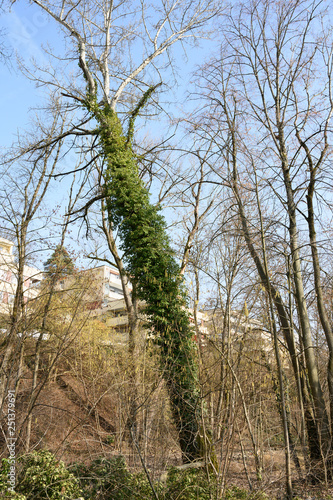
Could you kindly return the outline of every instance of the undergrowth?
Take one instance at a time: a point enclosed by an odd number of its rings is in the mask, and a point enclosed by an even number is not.
[[[261,492],[251,493],[237,487],[231,487],[224,492],[222,497],[219,493],[219,485],[215,477],[202,469],[194,469],[180,470],[174,467],[169,469],[166,481],[155,481],[153,485],[154,493],[145,473],[133,473],[129,471],[123,456],[116,456],[109,458],[98,457],[88,465],[76,463],[68,467],[61,461],[57,460],[51,453],[45,450],[40,450],[20,457],[17,462],[17,480],[14,492],[8,490],[7,476],[9,468],[8,460],[2,459],[0,474],[0,498],[7,498],[13,500],[72,500],[80,498],[87,500],[157,500],[212,500],[273,500]]]

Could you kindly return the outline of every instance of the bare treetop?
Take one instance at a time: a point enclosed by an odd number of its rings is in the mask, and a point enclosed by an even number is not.
[[[120,99],[126,100],[125,90],[129,86],[139,87],[151,84],[154,79],[160,81],[159,69],[154,60],[169,49],[177,41],[186,42],[208,34],[207,23],[221,10],[220,3],[213,0],[202,1],[198,0],[190,2],[186,0],[161,1],[148,4],[142,0],[134,2],[126,0],[116,2],[109,0],[94,2],[83,0],[74,3],[70,1],[52,2],[41,0],[32,1],[54,18],[73,41],[74,61],[79,56],[79,65],[84,75],[89,91],[105,101],[114,109]],[[84,98],[87,89],[75,84],[72,92],[68,94],[79,102]],[[152,72],[142,81],[144,71],[149,66]]]

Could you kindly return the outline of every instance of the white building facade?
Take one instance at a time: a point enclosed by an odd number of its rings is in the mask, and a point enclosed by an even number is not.
[[[0,238],[0,313],[10,313],[17,287],[17,267],[13,253],[13,242],[4,238]],[[24,281],[23,286],[24,302],[27,302],[29,299],[34,298],[38,295],[38,287],[43,277],[43,273],[38,269],[28,266],[24,266]]]

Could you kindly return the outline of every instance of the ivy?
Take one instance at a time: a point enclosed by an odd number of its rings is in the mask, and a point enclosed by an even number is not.
[[[138,298],[145,301],[149,327],[155,332],[155,338],[161,349],[161,358],[166,381],[168,386],[173,413],[180,437],[180,443],[184,460],[192,460],[201,456],[202,448],[199,444],[199,431],[200,413],[197,358],[196,346],[193,340],[194,333],[191,327],[187,311],[187,300],[179,268],[170,244],[166,229],[166,223],[159,208],[151,204],[149,194],[139,176],[137,161],[131,143],[135,118],[152,93],[153,88],[147,91],[131,115],[126,138],[117,114],[105,103],[98,105],[94,97],[90,96],[85,105],[100,125],[100,144],[107,166],[105,176],[105,188],[106,206],[110,222],[118,229],[127,272],[133,281]]]
[[[7,491],[6,484],[8,468],[8,460],[2,459],[2,468],[0,471],[0,492],[5,493],[4,498],[9,498],[13,500],[67,500],[71,498],[78,498],[81,494],[81,490],[78,481],[74,475],[66,469],[65,464],[61,461],[56,459],[54,455],[46,450],[40,450],[19,457],[18,462],[18,473],[16,489],[15,493]]]

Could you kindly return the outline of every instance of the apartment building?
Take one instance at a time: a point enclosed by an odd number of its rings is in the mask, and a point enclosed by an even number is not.
[[[110,327],[110,344],[119,344],[126,343],[128,339],[128,329],[129,321],[119,271],[111,266],[106,265],[102,265],[97,267],[85,270],[79,273],[81,280],[81,286],[86,287],[85,298],[86,307],[92,316],[98,317],[104,321],[106,325]],[[199,327],[200,334],[198,340],[196,332],[195,337],[198,341],[203,341],[203,335],[208,333],[207,323],[208,317],[205,313],[197,312],[197,323]],[[146,320],[144,312],[144,302],[140,301],[138,305],[138,318],[144,330],[144,324]],[[62,288],[67,289],[71,287],[77,279],[77,277],[69,277],[62,280]],[[194,321],[193,310],[189,310],[191,323],[194,327]],[[129,283],[129,288],[131,291],[131,286]]]
[[[119,271],[113,267],[106,265],[101,265],[96,267],[82,271],[73,275],[62,278],[58,285],[59,289],[68,290],[72,288],[83,291],[85,306],[91,315],[101,318],[110,328],[110,344],[125,343],[128,339],[128,327],[129,321],[126,308]],[[9,313],[13,303],[17,285],[17,268],[13,252],[14,243],[0,237],[0,313]],[[225,333],[223,333],[224,315],[221,310],[197,311],[195,321],[193,309],[189,309],[189,317],[195,333],[194,338],[202,348],[207,344],[208,339],[220,342],[225,340]],[[245,334],[249,333],[266,346],[270,343],[270,335],[264,331],[262,325],[254,319],[250,320],[240,313],[232,311],[230,317],[228,327],[234,343],[241,340]],[[38,295],[40,282],[43,278],[43,273],[38,269],[28,266],[24,266],[24,302]],[[139,302],[139,321],[144,325],[145,320],[144,309],[144,302]],[[198,326],[197,331],[195,331],[195,324]]]
[[[0,313],[10,313],[17,287],[17,267],[13,253],[14,244],[9,240],[0,237]],[[24,301],[26,302],[30,299],[36,297],[38,294],[38,288],[39,284],[43,278],[43,273],[36,268],[25,265],[24,268],[24,282],[23,287]]]
[[[124,297],[119,297],[118,299],[114,299],[109,302],[101,312],[103,318],[107,326],[112,327],[112,338],[115,342],[111,343],[120,343],[125,342],[128,338],[128,330],[129,320],[126,308]],[[189,313],[190,321],[194,331],[194,340],[198,342],[202,346],[206,345],[207,336],[209,331],[208,326],[208,317],[204,312],[198,311],[197,314],[197,318],[198,332],[195,332],[195,324],[193,310],[189,309]],[[139,310],[138,315],[139,324],[144,325],[147,319],[144,313],[144,302],[140,301],[138,305]]]
[[[81,283],[82,288],[86,288],[85,297],[86,306],[88,310],[95,311],[97,315],[101,315],[103,311],[109,307],[112,302],[123,298],[123,291],[120,276],[118,270],[110,266],[104,265],[99,266],[81,271],[73,276],[65,277],[60,283],[60,287],[67,290],[73,282]]]
[[[98,293],[100,293],[102,302],[101,306],[104,308],[108,306],[112,301],[117,300],[123,297],[123,291],[119,271],[111,267],[106,265],[102,265],[94,268],[87,271],[93,276],[98,288]]]
[[[208,318],[209,332],[209,336],[210,340],[217,344],[220,348],[232,345],[234,350],[243,350],[250,351],[252,356],[256,352],[261,353],[265,353],[269,359],[274,357],[272,338],[271,332],[265,327],[263,323],[254,318],[251,318],[243,312],[231,310],[229,317],[225,318],[225,312],[218,308],[209,310],[206,313]],[[280,331],[277,336],[282,337]]]
[[[110,329],[110,344],[125,343],[128,339],[128,329],[129,321],[120,278],[118,270],[110,266],[103,265],[84,271],[80,274],[88,279],[89,293],[86,297],[87,308],[95,316],[101,318]],[[189,307],[188,311],[190,320],[194,333],[194,339],[201,347],[205,347],[210,340],[219,344],[229,342],[231,337],[234,345],[239,344],[246,338],[249,345],[253,342],[258,348],[271,351],[271,335],[264,328],[261,322],[245,316],[241,311],[231,311],[229,320],[226,325],[224,319],[224,312],[220,308],[203,311],[196,311],[196,321],[194,310]],[[144,302],[140,302],[138,307],[139,311],[139,324],[143,325],[143,330],[145,325]]]

